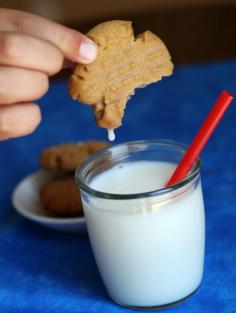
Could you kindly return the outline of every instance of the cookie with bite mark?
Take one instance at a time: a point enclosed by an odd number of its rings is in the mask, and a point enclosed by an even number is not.
[[[173,64],[169,53],[165,45],[161,39],[149,30],[142,33],[135,38],[134,35],[132,25],[130,21],[115,20],[100,24],[90,30],[87,34],[98,46],[98,55],[96,59],[93,63],[85,65],[77,64],[69,81],[69,92],[73,99],[78,100],[85,104],[92,106],[97,124],[101,127],[109,129],[113,129],[121,126],[127,101],[134,92],[135,88],[139,88],[161,80],[165,76],[171,76],[173,69]]]

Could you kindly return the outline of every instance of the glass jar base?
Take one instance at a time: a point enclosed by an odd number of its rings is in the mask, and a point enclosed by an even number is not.
[[[124,304],[117,301],[111,298],[115,303],[125,308],[140,311],[157,311],[170,308],[171,307],[173,307],[185,301],[189,298],[194,294],[196,293],[199,288],[198,286],[192,293],[181,299],[177,301],[170,303],[162,305],[152,306],[136,306]]]

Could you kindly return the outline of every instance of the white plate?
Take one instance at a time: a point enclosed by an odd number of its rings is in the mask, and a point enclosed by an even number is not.
[[[42,207],[39,197],[39,192],[43,184],[54,175],[43,170],[40,170],[28,176],[21,181],[16,187],[13,193],[12,197],[12,201],[15,208],[18,213],[27,218],[43,226],[59,230],[68,231],[76,231],[80,232],[86,229],[84,217],[74,217],[66,218],[54,217],[47,215],[46,211]]]

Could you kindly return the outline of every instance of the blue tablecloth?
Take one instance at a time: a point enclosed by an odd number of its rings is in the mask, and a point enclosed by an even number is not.
[[[68,96],[66,80],[52,81],[50,90],[40,102],[44,121],[33,135],[0,143],[0,313],[47,312],[67,313],[88,312],[127,312],[127,310],[112,303],[107,296],[96,267],[87,234],[72,234],[59,232],[44,228],[24,219],[13,210],[11,202],[11,194],[15,184],[28,174],[38,169],[38,156],[45,147],[57,143],[90,139],[106,139],[106,132],[94,125],[91,108],[73,102]],[[203,167],[202,175],[206,212],[206,248],[205,271],[203,282],[196,294],[187,301],[171,309],[170,312],[193,313],[219,312],[230,313],[236,312],[236,141],[236,102],[235,100],[202,154]],[[196,131],[222,89],[227,89],[236,95],[236,60],[224,62],[201,64],[177,67],[172,77],[164,79],[161,83],[152,85],[137,91],[128,104],[123,125],[116,133],[118,142],[141,139],[164,138],[190,143]]]

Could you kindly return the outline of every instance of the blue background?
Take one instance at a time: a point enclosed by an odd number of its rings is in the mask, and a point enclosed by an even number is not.
[[[87,234],[71,234],[45,229],[21,217],[12,209],[11,194],[14,187],[23,177],[38,169],[38,156],[45,147],[57,143],[90,139],[106,139],[106,132],[94,125],[91,108],[79,104],[69,99],[65,80],[52,81],[50,90],[40,102],[44,120],[35,133],[29,136],[0,143],[0,313],[15,312],[63,312],[67,313],[82,312],[129,312],[112,303],[107,296],[96,268]],[[187,301],[169,310],[171,312],[213,312],[236,313],[236,134],[236,101],[234,101],[209,142],[202,155],[203,166],[202,175],[206,212],[206,252],[204,280],[200,288],[194,296]],[[161,82],[136,91],[135,96],[129,101],[122,127],[116,131],[117,142],[132,140],[162,138],[175,140],[189,144],[204,118],[222,89],[226,89],[236,95],[236,60],[226,62],[201,64],[177,67],[172,77],[166,78]]]

